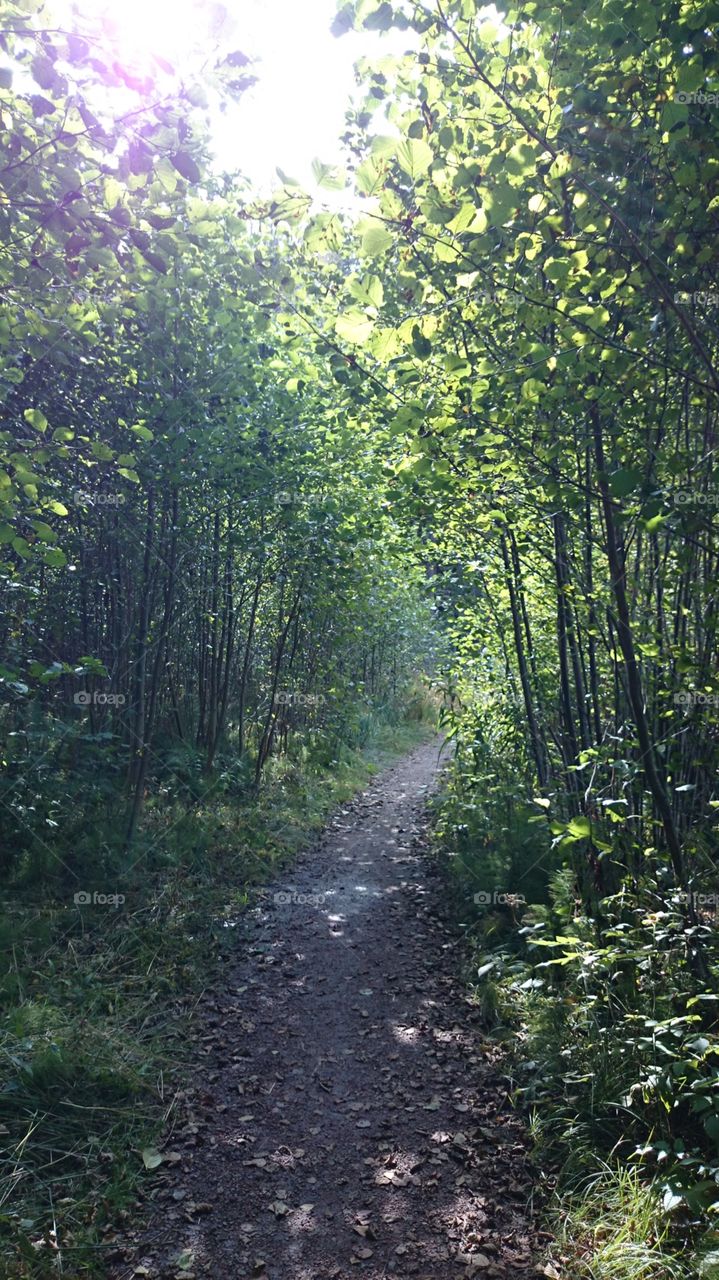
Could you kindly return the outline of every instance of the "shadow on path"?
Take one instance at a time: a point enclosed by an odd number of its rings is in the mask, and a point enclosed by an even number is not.
[[[438,770],[438,743],[421,748],[388,771],[335,817],[319,845],[299,861],[291,879],[267,893],[253,915],[247,952],[203,1016],[197,1045],[202,1064],[188,1122],[168,1142],[174,1164],[162,1166],[149,1230],[127,1252],[116,1277],[216,1277],[221,1280],[341,1280],[412,1276],[420,1280],[447,1280],[465,1275],[509,1280],[532,1270],[526,1205],[530,1191],[522,1130],[485,1056],[474,1010],[464,997],[456,970],[454,939],[441,922],[441,880],[421,855],[422,808]]]

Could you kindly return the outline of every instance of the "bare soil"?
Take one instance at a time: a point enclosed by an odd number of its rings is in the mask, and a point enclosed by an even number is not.
[[[130,1233],[115,1255],[115,1277],[216,1277],[220,1280],[384,1280],[388,1277],[447,1280],[468,1276],[513,1280],[535,1271],[528,1207],[532,1188],[524,1134],[459,973],[460,946],[444,910],[441,874],[423,854],[424,804],[440,767],[437,743],[423,746],[378,777],[369,788],[337,814],[317,846],[300,859],[288,879],[267,891],[238,931],[238,952],[220,989],[205,998],[198,1020],[195,1087],[182,1097],[149,1192],[148,1224]]]

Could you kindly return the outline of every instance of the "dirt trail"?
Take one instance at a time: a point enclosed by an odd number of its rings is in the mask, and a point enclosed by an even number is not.
[[[525,1211],[530,1188],[521,1130],[483,1046],[476,1017],[457,980],[455,938],[442,921],[441,880],[421,852],[423,803],[439,769],[437,743],[422,747],[390,769],[336,816],[317,847],[303,857],[281,887],[268,891],[248,922],[249,937],[225,987],[210,1000],[198,1035],[199,1079],[185,1120],[166,1142],[174,1163],[157,1171],[151,1227],[128,1246],[113,1276],[216,1277],[220,1280],[384,1280],[390,1276],[437,1280],[468,1276],[514,1278],[533,1271]]]

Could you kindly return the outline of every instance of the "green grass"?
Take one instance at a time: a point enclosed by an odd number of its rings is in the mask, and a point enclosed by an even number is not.
[[[133,870],[88,888],[125,894],[122,907],[76,907],[71,886],[48,899],[29,892],[8,902],[0,920],[0,946],[10,962],[0,984],[0,1277],[92,1276],[104,1274],[102,1258],[111,1244],[111,1232],[148,1182],[140,1151],[155,1141],[171,1109],[175,1090],[188,1076],[191,1020],[202,992],[239,941],[235,925],[261,885],[278,874],[324,825],[330,813],[365,785],[378,770],[436,733],[431,720],[419,717],[401,725],[374,724],[363,736],[365,747],[341,747],[322,766],[308,758],[271,760],[261,792],[238,800],[231,786],[220,788],[189,811],[168,796],[149,803]]]
[[[563,1192],[549,1223],[556,1236],[556,1243],[551,1252],[552,1263],[557,1275],[575,1280],[692,1280],[696,1273],[690,1262],[669,1252],[669,1220],[654,1189],[643,1181],[636,1170],[604,1167],[571,1192]]]
[[[629,1163],[637,1149],[667,1136],[642,1101],[626,1102],[636,1082],[648,1073],[645,1022],[652,1017],[672,1024],[677,988],[666,975],[639,1005],[630,1001],[620,979],[633,972],[621,952],[595,957],[592,924],[576,913],[574,873],[565,867],[535,886],[536,898],[526,889],[528,904],[522,910],[473,903],[473,890],[507,886],[525,893],[524,865],[531,865],[533,835],[524,844],[515,840],[521,824],[508,822],[498,833],[510,849],[501,858],[482,824],[482,814],[462,780],[451,782],[437,800],[434,843],[457,927],[463,931],[466,985],[482,1017],[486,1035],[500,1047],[516,1105],[528,1116],[535,1165],[541,1172],[537,1187],[542,1223],[556,1242],[542,1264],[553,1280],[697,1280],[719,1280],[719,1272],[701,1271],[697,1256],[719,1245],[710,1227],[714,1224],[689,1203],[668,1212],[662,1204],[668,1165],[654,1162]],[[593,962],[547,973],[548,952],[528,945],[527,939],[551,940],[559,934],[571,935]],[[689,1123],[668,1107],[665,1121],[678,1150],[692,1147]],[[714,1161],[695,1159],[684,1176],[711,1188]],[[677,1041],[677,1095],[689,1069]],[[630,933],[624,950],[638,946]]]

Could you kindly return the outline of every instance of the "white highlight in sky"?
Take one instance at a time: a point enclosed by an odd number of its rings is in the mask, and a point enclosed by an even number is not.
[[[124,63],[141,73],[153,67],[153,53],[169,61],[178,73],[195,71],[219,41],[226,52],[241,49],[255,64],[241,70],[256,75],[258,83],[246,90],[239,103],[231,103],[213,122],[213,143],[219,167],[243,172],[261,192],[278,185],[277,167],[309,188],[314,186],[311,170],[312,159],[332,164],[342,161],[340,137],[345,127],[344,115],[356,90],[354,62],[361,57],[401,53],[417,39],[409,32],[351,32],[338,38],[329,31],[337,10],[336,0],[167,0],[56,0],[57,9],[74,8],[80,29],[83,17],[101,22]]]
[[[241,103],[216,123],[217,156],[230,168],[239,167],[258,185],[265,187],[274,180],[277,166],[306,185],[311,179],[311,161],[316,157],[327,163],[336,163],[341,156],[339,137],[344,130],[344,116],[355,88],[353,62],[372,47],[382,53],[379,38],[351,33],[336,39],[329,30],[337,9],[334,0],[240,0],[243,7],[235,28],[241,50],[259,58],[258,64],[252,69],[259,82],[247,91]]]

